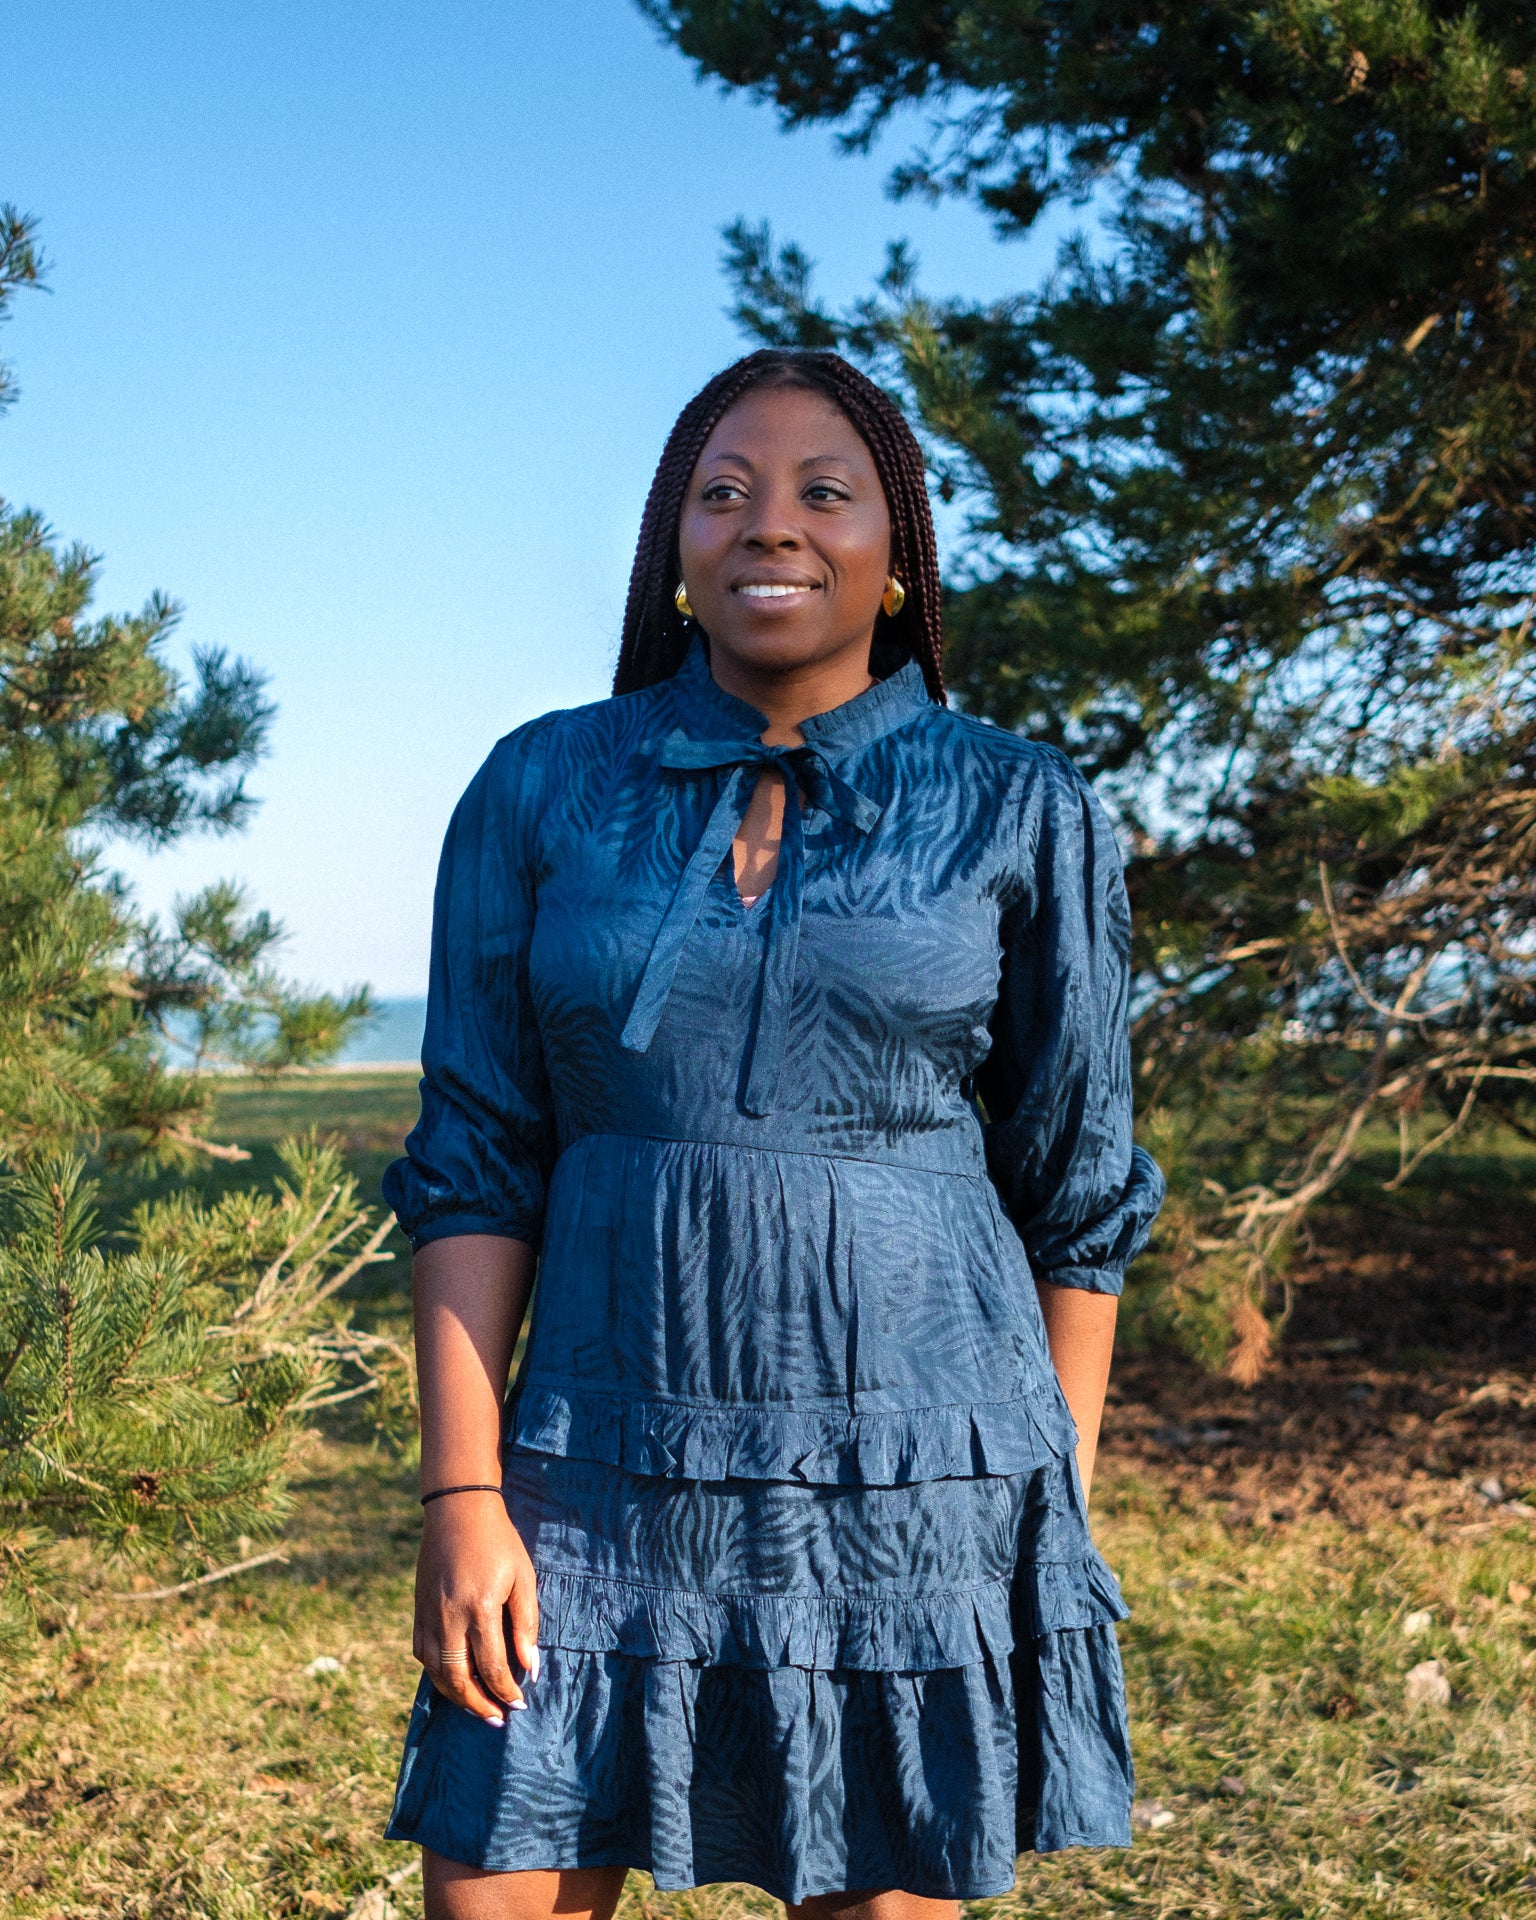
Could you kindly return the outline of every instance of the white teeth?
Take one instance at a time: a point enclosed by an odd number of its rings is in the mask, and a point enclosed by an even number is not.
[[[801,585],[775,584],[750,584],[737,588],[738,592],[746,596],[759,598],[786,597],[811,591],[809,587]]]

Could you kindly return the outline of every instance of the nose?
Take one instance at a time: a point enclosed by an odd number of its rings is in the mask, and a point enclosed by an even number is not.
[[[793,492],[769,487],[758,494],[754,502],[755,510],[741,530],[742,543],[754,551],[762,552],[798,550],[803,544]]]

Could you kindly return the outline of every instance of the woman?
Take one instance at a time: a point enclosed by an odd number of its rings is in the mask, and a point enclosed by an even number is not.
[[[1130,1140],[1125,897],[1115,840],[1087,788],[1061,755],[948,710],[941,678],[938,575],[920,451],[895,405],[835,355],[758,352],[718,375],[684,411],[663,453],[641,530],[613,699],[531,722],[499,743],[455,812],[439,873],[421,1117],[386,1191],[414,1246],[425,1504],[414,1648],[424,1667],[390,1833],[424,1845],[429,1914],[450,1920],[611,1913],[629,1865],[670,1888],[745,1879],[807,1912],[902,1920],[1012,1887],[1018,1849],[1127,1843],[1131,1778],[1114,1622],[1125,1610],[1084,1518],[1120,1285],[1159,1205],[1161,1178]],[[525,1360],[502,1402],[537,1259],[538,1292]]]

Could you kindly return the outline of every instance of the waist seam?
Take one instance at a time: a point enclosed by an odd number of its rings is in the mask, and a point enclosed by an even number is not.
[[[710,1413],[730,1418],[742,1414],[792,1418],[797,1414],[812,1418],[830,1415],[851,1420],[908,1419],[918,1415],[968,1414],[983,1410],[1029,1407],[1059,1384],[1054,1372],[1023,1383],[1020,1391],[999,1399],[928,1402],[908,1408],[860,1408],[848,1405],[848,1396],[827,1396],[819,1400],[779,1401],[724,1401],[652,1391],[627,1392],[588,1384],[556,1375],[541,1376],[531,1372],[516,1382],[514,1391],[544,1391],[567,1399],[596,1400],[628,1406]]]
[[[695,1147],[766,1158],[805,1157],[894,1167],[907,1172],[922,1172],[939,1176],[991,1184],[979,1147],[972,1167],[940,1167],[909,1160],[894,1154],[861,1153],[808,1146],[767,1146],[689,1136],[677,1136],[601,1130],[582,1134],[560,1150],[557,1162],[587,1143],[602,1141],[637,1142],[680,1147]]]

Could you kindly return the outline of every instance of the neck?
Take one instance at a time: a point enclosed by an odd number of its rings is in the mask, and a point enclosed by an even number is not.
[[[876,683],[868,668],[869,642],[861,641],[823,660],[785,668],[765,668],[712,644],[709,655],[711,675],[722,690],[760,710],[770,722],[762,737],[765,744],[800,745],[803,721],[841,706]]]

